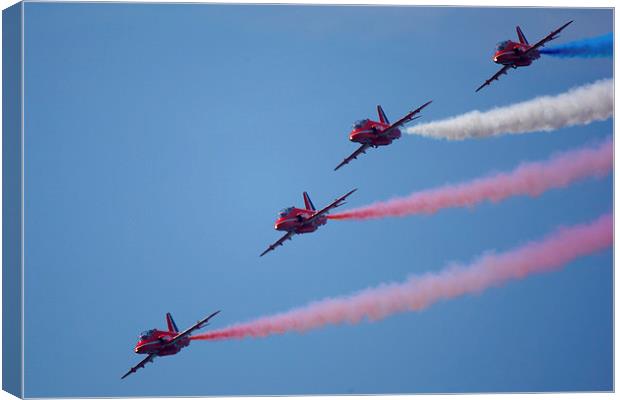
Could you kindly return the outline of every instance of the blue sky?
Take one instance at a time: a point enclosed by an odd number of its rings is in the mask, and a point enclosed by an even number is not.
[[[223,310],[211,324],[220,327],[393,280],[440,269],[452,260],[466,262],[488,249],[504,250],[544,235],[558,225],[589,221],[612,208],[612,178],[586,181],[533,198],[519,197],[497,204],[443,211],[435,215],[357,222],[331,221],[314,234],[299,237],[261,259],[257,255],[281,235],[272,229],[277,209],[303,203],[301,192],[307,189],[318,208],[354,187],[360,188],[349,200],[351,207],[510,168],[522,161],[548,158],[551,153],[593,142],[612,133],[612,120],[557,131],[451,143],[406,135],[391,146],[372,151],[335,173],[333,167],[357,147],[346,139],[352,121],[373,115],[379,103],[392,120],[432,98],[435,102],[422,113],[427,121],[512,103],[612,76],[612,59],[567,60],[543,57],[530,67],[513,71],[478,94],[473,90],[499,69],[490,59],[496,42],[515,37],[514,26],[520,24],[530,42],[574,18],[557,43],[611,32],[613,15],[610,10],[376,7],[261,6],[27,3],[25,7],[25,265],[25,396],[230,395],[612,390],[612,251],[574,261],[564,271],[537,276],[435,305],[423,312],[398,315],[376,323],[336,326],[310,332],[239,341],[195,343],[175,356],[162,358],[122,382],[119,377],[142,358],[131,352],[140,330],[165,327],[164,314],[169,311],[183,328],[218,308]]]

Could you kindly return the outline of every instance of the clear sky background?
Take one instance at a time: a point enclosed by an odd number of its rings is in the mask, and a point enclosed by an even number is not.
[[[402,314],[374,323],[334,326],[311,332],[223,342],[195,342],[174,357],[163,357],[123,381],[118,378],[142,358],[132,352],[140,330],[165,327],[164,314],[170,311],[182,328],[217,309],[223,310],[210,325],[218,328],[390,281],[401,281],[411,274],[438,271],[451,261],[467,262],[488,249],[502,251],[547,234],[557,226],[588,221],[612,209],[612,178],[585,181],[535,198],[519,197],[497,204],[442,211],[435,215],[358,222],[333,220],[312,235],[302,235],[261,259],[257,255],[282,234],[273,230],[277,209],[303,203],[301,192],[307,189],[318,208],[356,186],[348,204],[355,206],[515,167],[520,161],[544,159],[555,152],[595,142],[613,133],[612,120],[556,131],[451,143],[406,135],[391,146],[373,150],[335,173],[333,167],[357,147],[346,139],[352,121],[375,116],[375,105],[382,104],[391,120],[433,98],[423,118],[424,122],[555,93],[612,75],[612,59],[559,59],[544,56],[530,67],[513,71],[477,94],[473,91],[499,68],[490,60],[496,41],[517,37],[514,28],[519,23],[531,43],[574,18],[556,44],[612,32],[612,10],[463,8],[77,4],[25,4],[25,280],[25,396],[230,395],[612,390],[612,251],[607,251],[572,262],[565,270],[532,277],[481,293],[435,304],[423,312]]]

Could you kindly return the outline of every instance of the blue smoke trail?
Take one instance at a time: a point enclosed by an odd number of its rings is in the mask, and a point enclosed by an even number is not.
[[[571,42],[561,45],[540,50],[540,53],[560,57],[567,58],[572,57],[591,58],[612,57],[613,49],[613,34],[611,33],[605,35]]]

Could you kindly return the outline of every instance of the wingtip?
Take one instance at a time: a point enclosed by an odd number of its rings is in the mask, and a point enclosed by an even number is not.
[[[346,159],[345,160],[335,167],[334,170],[335,171],[339,170],[340,168],[347,164]]]
[[[429,101],[425,103],[416,110],[421,111],[425,108],[431,103],[432,103],[432,99],[431,101]]]
[[[422,105],[418,107],[418,108],[411,111],[412,113],[416,113],[420,112],[426,107],[433,102],[433,100],[429,100],[431,101],[428,101]]]

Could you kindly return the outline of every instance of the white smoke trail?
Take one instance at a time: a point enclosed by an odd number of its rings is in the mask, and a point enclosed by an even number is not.
[[[407,128],[407,133],[440,139],[455,140],[493,136],[504,134],[515,134],[542,131],[551,131],[570,126],[588,124],[592,122],[605,120],[613,116],[614,102],[613,79],[606,79],[575,88],[559,95],[538,97],[527,101],[503,107],[499,107],[485,112],[473,111],[443,120],[421,124]]]

